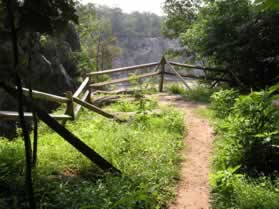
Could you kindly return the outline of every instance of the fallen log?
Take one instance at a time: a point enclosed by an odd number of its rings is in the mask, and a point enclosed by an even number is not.
[[[109,105],[113,103],[116,103],[120,98],[120,96],[104,96],[106,97],[102,97],[97,99],[93,101],[93,105],[98,106],[96,107],[101,107]]]

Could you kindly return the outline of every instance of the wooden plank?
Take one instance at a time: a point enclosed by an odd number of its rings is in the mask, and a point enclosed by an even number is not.
[[[18,120],[19,118],[18,112],[10,111],[0,111],[0,120]],[[49,114],[50,116],[51,117],[57,120],[70,120],[71,118],[71,116],[69,115],[61,115]],[[32,113],[30,112],[25,112],[24,115],[25,118],[29,118],[32,119]]]
[[[226,73],[230,73],[227,70],[223,69],[211,68],[199,66],[186,64],[179,63],[170,61],[169,64],[175,66],[188,68],[193,69],[197,69],[206,71],[221,72]]]
[[[137,76],[130,77],[126,78],[117,79],[110,81],[98,83],[89,85],[89,87],[101,87],[106,85],[117,84],[115,83],[120,83],[128,81],[135,80],[143,78],[150,77],[160,74],[160,72],[158,71],[156,72],[155,72],[144,74]]]
[[[99,108],[94,105],[91,104],[78,98],[73,98],[74,101],[80,105],[101,115],[107,118],[113,119],[119,122],[124,122],[124,121],[111,114],[106,112]]]
[[[208,77],[200,76],[188,75],[182,74],[180,73],[181,76],[186,78],[190,78],[204,80],[206,79],[210,81],[217,81],[230,82],[230,80],[223,78],[216,78]],[[171,72],[165,72],[166,75],[176,76],[176,74]]]
[[[23,97],[23,101],[25,105],[26,106],[34,110],[41,121],[42,121],[46,124],[57,133],[65,140],[74,147],[81,153],[93,162],[102,169],[106,171],[110,171],[116,174],[120,174],[122,173],[109,162],[82,141],[68,130],[60,124],[47,113],[40,107],[38,106],[27,97]],[[17,93],[16,89],[2,82],[0,82],[0,86],[7,92],[12,96],[17,99]]]
[[[66,112],[65,113],[66,115],[70,115],[72,118],[72,120],[76,119],[73,117],[75,116],[74,113],[74,109],[73,96],[71,91],[69,91],[65,93],[66,97],[70,100],[67,102]]]
[[[40,99],[53,102],[62,103],[66,103],[70,100],[68,98],[55,95],[39,91],[33,90],[32,91],[32,95],[34,99]],[[23,93],[25,96],[29,96],[29,89],[25,88],[23,88],[22,87]]]
[[[187,88],[189,89],[187,90],[191,90],[191,88],[190,87],[180,74],[174,69],[172,65],[170,65],[167,61],[167,63],[170,67],[171,69],[175,74],[182,82],[185,86]]]
[[[144,64],[140,65],[137,65],[126,67],[119,68],[113,69],[103,71],[93,72],[86,75],[90,76],[99,75],[115,73],[120,72],[131,70],[142,69],[150,67],[152,67],[156,66],[160,64],[160,62],[155,62],[153,63]]]
[[[90,79],[89,77],[86,77],[80,86],[74,94],[73,97],[79,97],[82,92],[84,91],[88,84]]]
[[[74,111],[75,117],[77,117],[80,110],[81,110],[82,106],[78,104]],[[90,94],[90,92],[91,91],[87,90],[81,100],[85,102]]]

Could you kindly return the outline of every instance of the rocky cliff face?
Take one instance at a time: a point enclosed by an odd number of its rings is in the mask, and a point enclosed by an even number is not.
[[[115,59],[113,63],[113,67],[129,66],[134,65],[147,63],[160,61],[161,57],[165,53],[167,49],[171,48],[172,49],[176,49],[180,47],[178,40],[171,40],[160,37],[118,37],[119,46],[122,50],[122,55]]]
[[[73,52],[79,51],[80,47],[79,36],[73,25],[69,25],[68,29],[64,34],[59,37],[53,38],[49,38],[43,43],[36,37],[32,49],[31,69],[23,64],[22,63],[20,71],[23,78],[23,84],[26,88],[31,81],[32,83],[32,88],[46,92],[61,95],[67,91],[71,91],[75,90],[77,86],[76,79],[79,75],[79,72],[77,66],[77,60],[75,60]],[[0,36],[0,80],[11,83],[13,86],[13,78],[11,73],[12,59],[11,60],[12,54],[10,37]],[[5,91],[0,90],[0,110],[11,111],[16,111],[16,101],[4,92]],[[5,121],[0,121],[0,136],[4,136],[8,138],[13,138],[16,133],[16,124],[13,120],[9,122]],[[20,46],[20,55],[21,59],[29,59],[26,55],[28,46],[26,37],[21,37]],[[55,104],[44,102],[40,102],[40,104],[45,110],[49,111],[56,107]]]

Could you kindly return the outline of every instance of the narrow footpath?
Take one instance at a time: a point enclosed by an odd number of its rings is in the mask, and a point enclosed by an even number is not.
[[[209,126],[208,121],[197,116],[195,112],[196,108],[206,107],[203,105],[183,101],[180,96],[173,96],[166,94],[158,94],[159,103],[171,105],[179,109],[185,113],[185,120],[187,132],[185,139],[185,147],[182,152],[185,160],[181,163],[181,177],[177,189],[177,196],[174,202],[169,207],[169,209],[210,209],[209,196],[210,191],[208,178],[210,167],[210,158],[212,153],[213,133],[213,129]]]

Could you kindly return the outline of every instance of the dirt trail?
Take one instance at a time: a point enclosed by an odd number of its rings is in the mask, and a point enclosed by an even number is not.
[[[187,135],[185,139],[186,148],[182,151],[184,159],[181,166],[181,178],[177,188],[177,199],[170,205],[169,209],[210,209],[209,200],[209,192],[210,192],[208,180],[210,158],[212,150],[213,136],[213,131],[206,120],[202,119],[195,114],[195,109],[205,106],[184,101],[178,96],[172,96],[165,94],[161,94],[158,96],[160,103],[163,103],[172,105],[180,109],[185,112],[185,121],[187,128]]]

